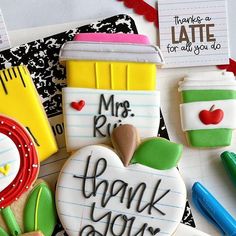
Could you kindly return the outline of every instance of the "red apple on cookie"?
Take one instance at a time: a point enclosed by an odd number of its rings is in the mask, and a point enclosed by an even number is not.
[[[214,111],[215,105],[214,105],[209,109],[211,110],[202,110],[199,114],[199,118],[203,124],[204,123],[206,125],[215,124],[215,125],[220,123],[222,120],[224,116],[224,114],[223,110],[219,109],[215,109]]]

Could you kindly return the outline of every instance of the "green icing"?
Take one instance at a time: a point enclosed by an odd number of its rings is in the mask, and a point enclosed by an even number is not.
[[[211,147],[216,147],[229,146],[231,143],[232,133],[232,129],[220,128],[216,129],[211,129],[197,130],[187,131],[187,138],[190,145],[194,147],[200,147],[204,148]],[[182,98],[184,103],[196,102],[201,101],[210,101],[221,100],[236,99],[236,91],[234,90],[185,90],[187,91],[182,91]]]
[[[55,206],[54,197],[51,191],[47,185],[46,183],[42,182],[41,183],[35,186],[28,197],[24,211],[24,226],[25,232],[28,232],[40,230],[44,235],[45,236],[51,236],[55,227],[57,219]]]
[[[200,147],[204,148],[211,147],[216,147],[229,146],[231,143],[232,133],[232,129],[221,128],[219,129],[214,129],[196,130],[192,130],[187,132],[187,137],[190,145],[194,146],[195,147]]]
[[[149,167],[160,170],[165,170],[177,166],[179,160],[181,156],[183,147],[179,144],[174,143],[162,138],[153,138],[147,140],[140,144],[138,148],[137,148],[131,161],[132,164],[137,163],[142,164]]]
[[[236,99],[236,91],[232,90],[185,90],[187,91],[182,91],[182,98],[184,103],[194,102],[201,101],[208,101],[219,100]]]
[[[0,227],[0,236],[9,236],[5,230]]]
[[[222,161],[227,172],[235,185],[236,187],[236,154],[232,152],[226,151],[222,153],[221,156]]]
[[[21,230],[15,218],[14,214],[11,209],[9,205],[8,207],[5,208],[0,211],[1,214],[7,226],[11,236],[17,236],[21,234]],[[1,233],[0,235],[1,236]]]

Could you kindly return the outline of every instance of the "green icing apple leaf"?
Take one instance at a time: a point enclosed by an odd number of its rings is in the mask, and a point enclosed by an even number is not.
[[[168,140],[161,138],[152,138],[145,141],[139,145],[139,146],[136,150],[131,161],[132,164],[138,163],[155,169],[162,170],[170,169],[171,168],[176,167],[181,156],[183,147],[182,145],[171,142]]]
[[[24,231],[27,232],[35,231],[40,230],[44,235],[45,236],[51,236],[55,227],[57,219],[55,206],[54,197],[50,189],[46,183],[42,182],[37,185],[34,188],[31,192],[27,200],[26,205],[24,211]]]

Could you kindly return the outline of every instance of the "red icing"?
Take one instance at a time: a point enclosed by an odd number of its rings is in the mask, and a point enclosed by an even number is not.
[[[76,110],[81,111],[85,105],[85,101],[83,100],[78,101],[80,102],[71,102],[71,107]]]
[[[219,124],[222,120],[224,116],[224,114],[223,110],[219,109],[213,110],[214,108],[213,106],[209,111],[207,110],[203,110],[199,113],[199,117],[202,123],[206,125],[215,124]]]
[[[0,133],[2,133],[9,137],[15,144],[18,149],[20,157],[20,169],[17,175],[13,181],[6,188],[0,192],[0,208],[4,208],[10,205],[22,195],[33,183],[36,179],[38,175],[39,167],[38,169],[39,164],[37,152],[32,140],[25,128],[20,125],[15,121],[7,117],[0,115]]]
[[[153,7],[149,5],[149,4],[142,0],[117,0],[119,1],[123,1],[126,7],[134,9],[135,13],[140,14],[138,15],[143,15],[147,21],[152,22],[154,22],[157,27],[159,27],[158,18],[158,11]]]
[[[228,65],[218,65],[217,67],[222,70],[227,70],[225,71],[233,72],[236,77],[236,61],[230,58],[229,63]]]

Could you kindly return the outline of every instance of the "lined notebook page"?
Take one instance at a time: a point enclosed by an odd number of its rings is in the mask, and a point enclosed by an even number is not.
[[[165,68],[199,66],[214,65],[227,64],[229,56],[228,28],[227,17],[226,0],[158,0],[159,19],[160,41],[160,47],[166,62]]]
[[[156,136],[158,130],[160,118],[160,110],[159,91],[139,91],[107,90],[72,88],[67,87],[63,89],[63,108],[67,149],[68,151],[75,150],[87,145],[104,143],[108,141],[113,128],[122,124],[133,124],[138,130],[141,138],[146,138]],[[71,104],[76,101],[79,102],[83,101],[84,105],[79,111],[73,108]]]

